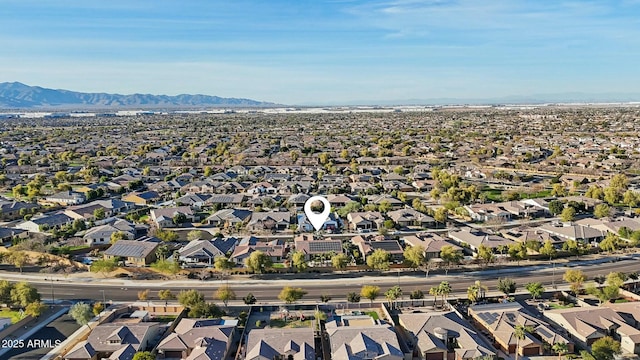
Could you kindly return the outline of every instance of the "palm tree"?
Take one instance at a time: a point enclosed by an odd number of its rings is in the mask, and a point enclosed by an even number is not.
[[[520,341],[525,339],[528,331],[527,330],[523,325],[517,325],[514,329],[514,333],[513,333],[516,338],[517,342],[516,343],[515,356],[515,360],[518,360],[519,351],[520,345]]]
[[[436,308],[437,302],[437,296],[440,295],[440,291],[439,286],[434,286],[429,289],[429,294],[434,296],[434,309]]]
[[[568,353],[568,347],[567,343],[561,342],[557,342],[559,343],[555,343],[552,347],[552,350],[557,353],[559,357],[558,359],[561,360],[562,356],[563,355]]]
[[[476,280],[474,284],[467,289],[467,294],[468,298],[471,302],[475,303],[483,299],[484,299],[485,295],[488,290],[488,287],[484,285],[479,281],[481,280]]]
[[[448,281],[442,281],[438,286],[440,295],[442,296],[442,305],[444,309],[445,307],[445,303],[448,296],[452,291],[452,288]]]

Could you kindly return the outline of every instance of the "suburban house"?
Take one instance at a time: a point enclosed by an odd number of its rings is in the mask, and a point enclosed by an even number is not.
[[[155,204],[156,202],[160,200],[160,196],[157,192],[153,191],[146,191],[144,192],[133,192],[122,197],[123,201],[131,202],[137,205],[142,206]]]
[[[271,212],[256,212],[252,213],[250,220],[247,226],[248,230],[258,231],[267,230],[278,231],[282,231],[288,229],[291,223],[291,213],[287,211],[282,212],[280,211],[275,211]]]
[[[254,329],[249,332],[246,345],[246,354],[244,359],[249,360],[294,359],[292,360],[316,360],[314,333],[313,328],[275,328],[271,329]]]
[[[122,259],[126,264],[136,266],[146,266],[152,264],[156,259],[155,251],[160,243],[154,238],[144,238],[136,240],[119,240],[103,253],[106,259]]]
[[[244,264],[244,260],[250,256],[255,251],[261,251],[269,256],[273,263],[277,263],[282,262],[286,254],[286,249],[283,240],[275,240],[268,242],[260,242],[255,238],[251,237],[242,239],[238,245],[234,249],[231,259],[237,264]]]
[[[157,359],[191,359],[212,360],[223,359],[227,358],[229,351],[234,340],[234,334],[237,321],[233,321],[216,319],[204,319],[182,318],[173,331],[161,341],[157,347]]]
[[[185,195],[184,195],[175,200],[175,204],[181,206],[187,206],[195,208],[200,209],[204,207],[207,201],[211,196],[207,194],[190,193]]]
[[[382,236],[377,237],[371,236],[363,236],[359,235],[351,238],[351,242],[358,247],[363,260],[377,249],[385,250],[390,256],[390,261],[394,263],[401,263],[404,259],[404,252],[402,247],[397,240],[387,240]]]
[[[626,322],[624,318],[610,307],[595,307],[587,308],[578,307],[574,308],[547,310],[544,313],[545,317],[560,327],[566,330],[573,341],[583,347],[589,347],[597,340],[606,336],[610,336],[619,341],[623,350],[630,353],[640,354],[640,330]]]
[[[569,348],[569,352],[573,352],[573,343],[568,339],[554,329],[549,324],[530,314],[518,302],[509,302],[507,303],[502,303],[475,305],[469,307],[469,314],[475,323],[490,334],[500,349],[510,354],[517,352],[521,356],[529,356],[542,355],[544,352],[544,342],[550,347],[557,343],[566,343]],[[519,340],[514,336],[515,327],[519,325],[532,329],[531,332],[527,332],[524,339]]]
[[[450,231],[448,236],[459,244],[467,244],[473,253],[477,253],[478,249],[482,245],[491,249],[495,252],[502,246],[508,246],[514,243],[513,241],[497,235],[485,233],[485,232],[465,227],[457,231]]]
[[[359,231],[362,230],[374,230],[382,227],[385,219],[383,215],[379,212],[368,211],[366,212],[355,212],[347,214],[347,220],[349,223],[349,229]]]
[[[25,214],[31,213],[32,212],[40,207],[38,204],[18,201],[10,201],[0,198],[0,219],[8,221],[11,221],[23,218]]]
[[[566,240],[559,237],[560,236],[553,235],[538,228],[520,227],[521,228],[506,229],[501,233],[505,238],[519,242],[526,243],[530,241],[535,241],[539,242],[543,244],[548,240],[555,246],[560,247]]]
[[[205,205],[215,208],[233,208],[242,206],[242,205],[245,200],[245,194],[217,194],[212,196],[206,200]]]
[[[69,191],[59,192],[48,196],[44,198],[46,202],[58,204],[63,205],[76,205],[84,203],[87,200],[85,195],[81,193],[77,192]]]
[[[350,326],[328,327],[326,331],[330,345],[331,359],[368,360],[366,359],[405,360],[405,358],[396,333],[391,325],[366,325],[364,326]]]
[[[252,210],[240,209],[221,209],[205,219],[205,222],[210,225],[222,228],[233,228],[248,221],[252,214]]]
[[[13,228],[4,227],[0,227],[0,246],[10,246],[13,240],[15,239],[28,237],[28,233],[26,230]]]
[[[404,241],[405,245],[414,246],[422,246],[424,249],[425,258],[426,260],[439,258],[442,248],[446,246],[450,246],[457,250],[463,250],[461,247],[451,242],[435,233],[420,233],[413,235],[408,235],[401,238],[401,241]]]
[[[545,224],[537,228],[555,236],[559,237],[565,241],[570,240],[578,241],[595,245],[606,237],[606,232],[592,227],[589,227],[576,224]]]
[[[410,208],[406,208],[402,209],[388,212],[387,215],[397,225],[401,227],[412,227],[412,226],[424,228],[436,228],[436,222],[434,218],[428,215],[419,212]]]
[[[195,218],[193,210],[188,206],[181,206],[179,207],[172,207],[156,209],[152,209],[150,212],[150,216],[151,220],[155,223],[158,228],[171,227],[179,226],[180,224],[175,223],[173,220],[180,216],[184,217],[184,222],[194,222]]]
[[[46,232],[67,225],[71,224],[74,219],[61,212],[46,215],[34,216],[31,220],[23,222],[15,226],[15,227],[19,229],[23,229],[32,232]]]
[[[222,256],[226,257],[228,253],[232,252],[235,248],[238,241],[236,238],[229,237],[231,238],[218,238],[211,240],[195,240],[191,241],[186,245],[178,250],[179,260],[189,264],[203,264],[211,267],[213,264],[216,257]]]
[[[342,227],[342,223],[339,217],[335,213],[330,213],[325,221],[322,225],[319,230],[324,230],[330,232],[334,232],[338,230]],[[305,213],[298,213],[297,216],[298,231],[303,232],[312,232],[316,230],[310,222],[309,222]]]
[[[86,340],[79,343],[70,351],[66,354],[65,359],[74,360],[89,360],[109,358],[110,359],[132,358],[135,352],[149,350],[154,339],[162,334],[163,327],[158,323],[152,322],[141,322],[124,324],[118,323],[109,323],[96,326],[91,332]],[[123,353],[129,356],[122,357]]]
[[[473,326],[455,311],[447,312],[419,313],[402,314],[398,315],[399,323],[407,333],[407,338],[413,347],[415,356],[422,360],[447,360],[451,354],[455,360],[471,360],[486,356],[497,356],[497,351],[491,344],[487,343]]]
[[[342,253],[342,241],[338,239],[324,238],[315,238],[311,235],[302,234],[304,235],[299,235],[294,238],[294,242],[296,251],[300,251],[305,254],[305,260],[310,260],[317,256],[319,256]]]
[[[108,244],[110,243],[111,234],[119,232],[124,234],[124,239],[133,240],[146,234],[147,228],[145,225],[140,225],[131,223],[123,219],[116,219],[114,218],[108,223],[88,229],[83,236],[86,245],[90,246]]]

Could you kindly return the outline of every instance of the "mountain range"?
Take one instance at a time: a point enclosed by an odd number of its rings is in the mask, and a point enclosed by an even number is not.
[[[108,108],[191,108],[214,107],[271,107],[277,104],[242,98],[223,98],[218,96],[181,94],[176,96],[143,94],[133,94],[127,95],[103,93],[87,93],[58,89],[53,89],[26,85],[19,82],[2,82],[0,86],[0,108],[14,109],[87,108],[103,109]]]

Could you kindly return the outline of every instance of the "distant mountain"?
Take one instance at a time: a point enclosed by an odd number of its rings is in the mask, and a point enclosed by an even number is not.
[[[22,109],[45,108],[190,108],[213,107],[268,107],[277,105],[272,103],[240,98],[224,98],[216,96],[183,94],[175,96],[144,94],[136,94],[126,95],[102,93],[85,93],[59,89],[51,89],[34,86],[30,86],[17,82],[5,82],[0,84],[0,108]]]

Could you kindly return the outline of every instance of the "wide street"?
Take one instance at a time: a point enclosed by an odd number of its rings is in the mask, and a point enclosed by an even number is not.
[[[490,292],[497,292],[497,280],[501,277],[511,277],[518,286],[518,291],[523,291],[525,283],[534,282],[542,282],[549,291],[554,281],[557,286],[567,285],[562,279],[564,272],[570,268],[583,270],[590,279],[597,275],[606,275],[611,272],[618,271],[628,273],[640,271],[640,258],[629,256],[622,256],[618,262],[616,256],[590,260],[575,261],[562,264],[570,267],[556,265],[555,269],[548,263],[527,266],[527,262],[523,261],[521,266],[514,266],[498,269],[492,269],[469,272],[457,272],[451,271],[448,275],[431,273],[427,278],[423,272],[410,272],[396,273],[390,270],[381,277],[379,273],[337,274],[308,279],[289,279],[285,278],[269,280],[238,279],[205,281],[191,280],[144,281],[113,279],[77,279],[73,282],[60,278],[56,281],[51,281],[31,279],[27,280],[37,287],[44,298],[67,299],[84,299],[114,301],[132,301],[138,299],[138,290],[150,289],[149,298],[158,300],[157,290],[170,289],[175,293],[187,289],[197,289],[205,294],[206,299],[212,300],[214,291],[221,285],[228,284],[236,293],[239,299],[248,293],[253,293],[258,302],[276,300],[281,288],[285,286],[300,287],[307,291],[306,300],[318,300],[321,294],[329,295],[335,300],[343,300],[349,292],[359,292],[362,285],[378,285],[383,292],[394,285],[399,285],[406,296],[413,290],[420,289],[427,295],[430,287],[437,285],[442,281],[448,281],[453,289],[453,294],[465,297],[467,288],[478,280],[488,287]]]

